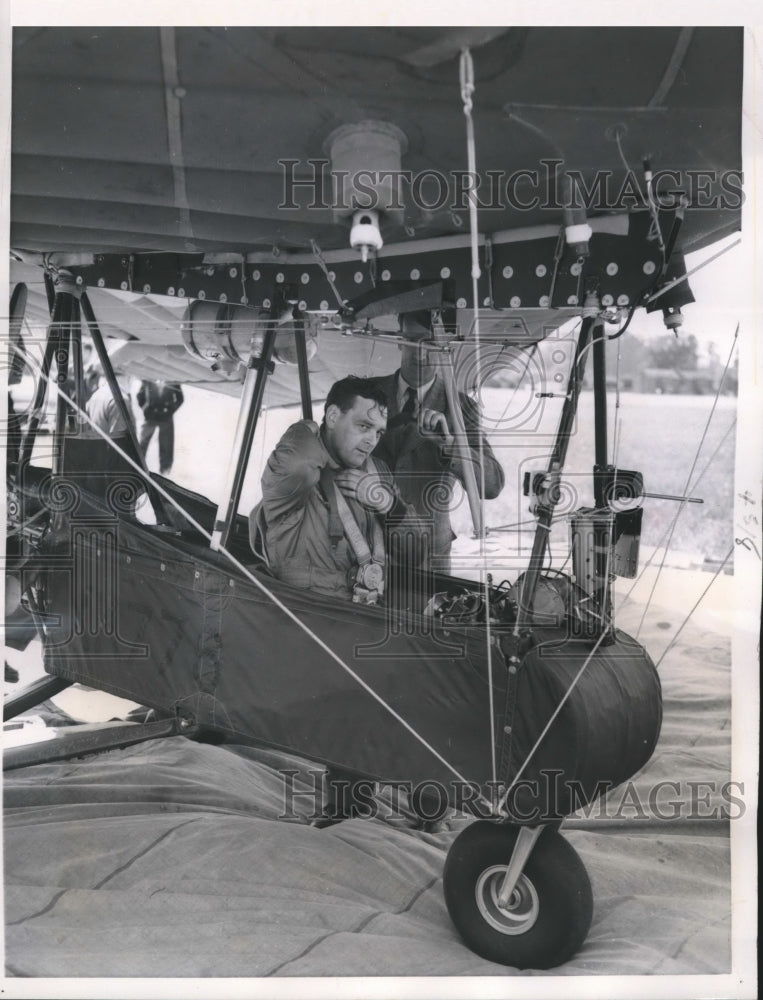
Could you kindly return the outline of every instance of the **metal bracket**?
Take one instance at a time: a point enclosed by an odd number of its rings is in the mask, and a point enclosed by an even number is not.
[[[250,356],[246,364],[246,369],[251,369],[259,372],[264,367],[268,374],[272,374],[275,368],[275,363],[272,361],[267,361],[264,365],[262,357],[256,356]]]

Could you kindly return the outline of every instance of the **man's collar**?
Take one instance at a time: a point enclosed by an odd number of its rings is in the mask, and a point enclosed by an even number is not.
[[[410,387],[417,392],[417,397],[420,404],[423,402],[424,398],[433,385],[436,379],[436,373],[430,380],[419,387],[411,386],[407,383],[401,371],[399,373],[398,382],[397,397],[398,409],[402,409],[404,404],[407,391]]]
[[[341,468],[332,456],[326,444],[325,437],[325,425],[321,424],[317,437],[327,457],[327,465],[334,470]]]

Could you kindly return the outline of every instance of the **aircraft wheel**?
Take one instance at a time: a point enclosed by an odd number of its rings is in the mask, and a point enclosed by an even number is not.
[[[475,953],[490,961],[519,968],[550,969],[568,960],[581,946],[591,925],[593,905],[590,881],[581,859],[569,843],[555,829],[545,829],[535,844],[507,907],[498,906],[498,898],[519,828],[486,821],[476,821],[455,839],[445,862],[443,878],[445,899],[450,916],[464,941]]]

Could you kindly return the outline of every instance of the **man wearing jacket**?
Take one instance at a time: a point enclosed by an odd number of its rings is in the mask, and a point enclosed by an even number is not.
[[[158,430],[160,475],[168,475],[172,466],[174,454],[174,430],[173,415],[183,403],[183,392],[176,383],[142,381],[136,397],[144,418],[140,433],[139,443],[144,458],[154,432]]]
[[[449,412],[443,379],[424,348],[407,344],[402,346],[401,368],[393,374],[373,380],[382,390],[388,402],[388,425],[373,456],[384,461],[392,471],[402,499],[413,506],[419,515],[429,519],[433,533],[432,565],[441,572],[449,572],[451,544],[455,537],[450,523],[449,508],[455,480],[464,481],[464,467],[455,445],[455,425]],[[504,474],[481,428],[479,408],[469,396],[459,392],[459,402],[478,491],[484,482],[484,499],[495,499],[504,487]]]
[[[250,515],[251,536],[263,532],[267,558],[274,575],[295,587],[365,603],[375,604],[384,592],[391,560],[418,557],[416,540],[421,524],[413,509],[401,500],[386,464],[370,457],[386,427],[386,399],[371,380],[348,377],[334,384],[327,395],[323,425],[305,419],[289,427],[270,456],[262,477],[263,501]]]

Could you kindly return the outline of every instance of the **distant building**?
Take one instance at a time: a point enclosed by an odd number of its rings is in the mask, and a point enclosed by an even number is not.
[[[718,381],[709,370],[684,370],[664,368],[646,367],[636,377],[633,389],[643,393],[665,393],[691,395],[701,395],[715,393]]]
[[[669,364],[664,348],[661,357],[645,342],[634,334],[606,343],[606,382],[607,390],[653,394],[706,395],[716,393],[720,384],[723,395],[735,395],[738,391],[738,369],[736,365],[725,367],[718,356],[714,344],[710,343],[705,353],[697,359],[692,343],[683,355],[675,354],[676,364]],[[492,387],[517,388],[524,376],[524,372],[508,366],[489,373],[485,384]],[[593,385],[593,366],[589,360],[583,376],[583,387],[590,390]],[[690,364],[681,364],[681,357]],[[673,345],[668,338],[668,347]]]

